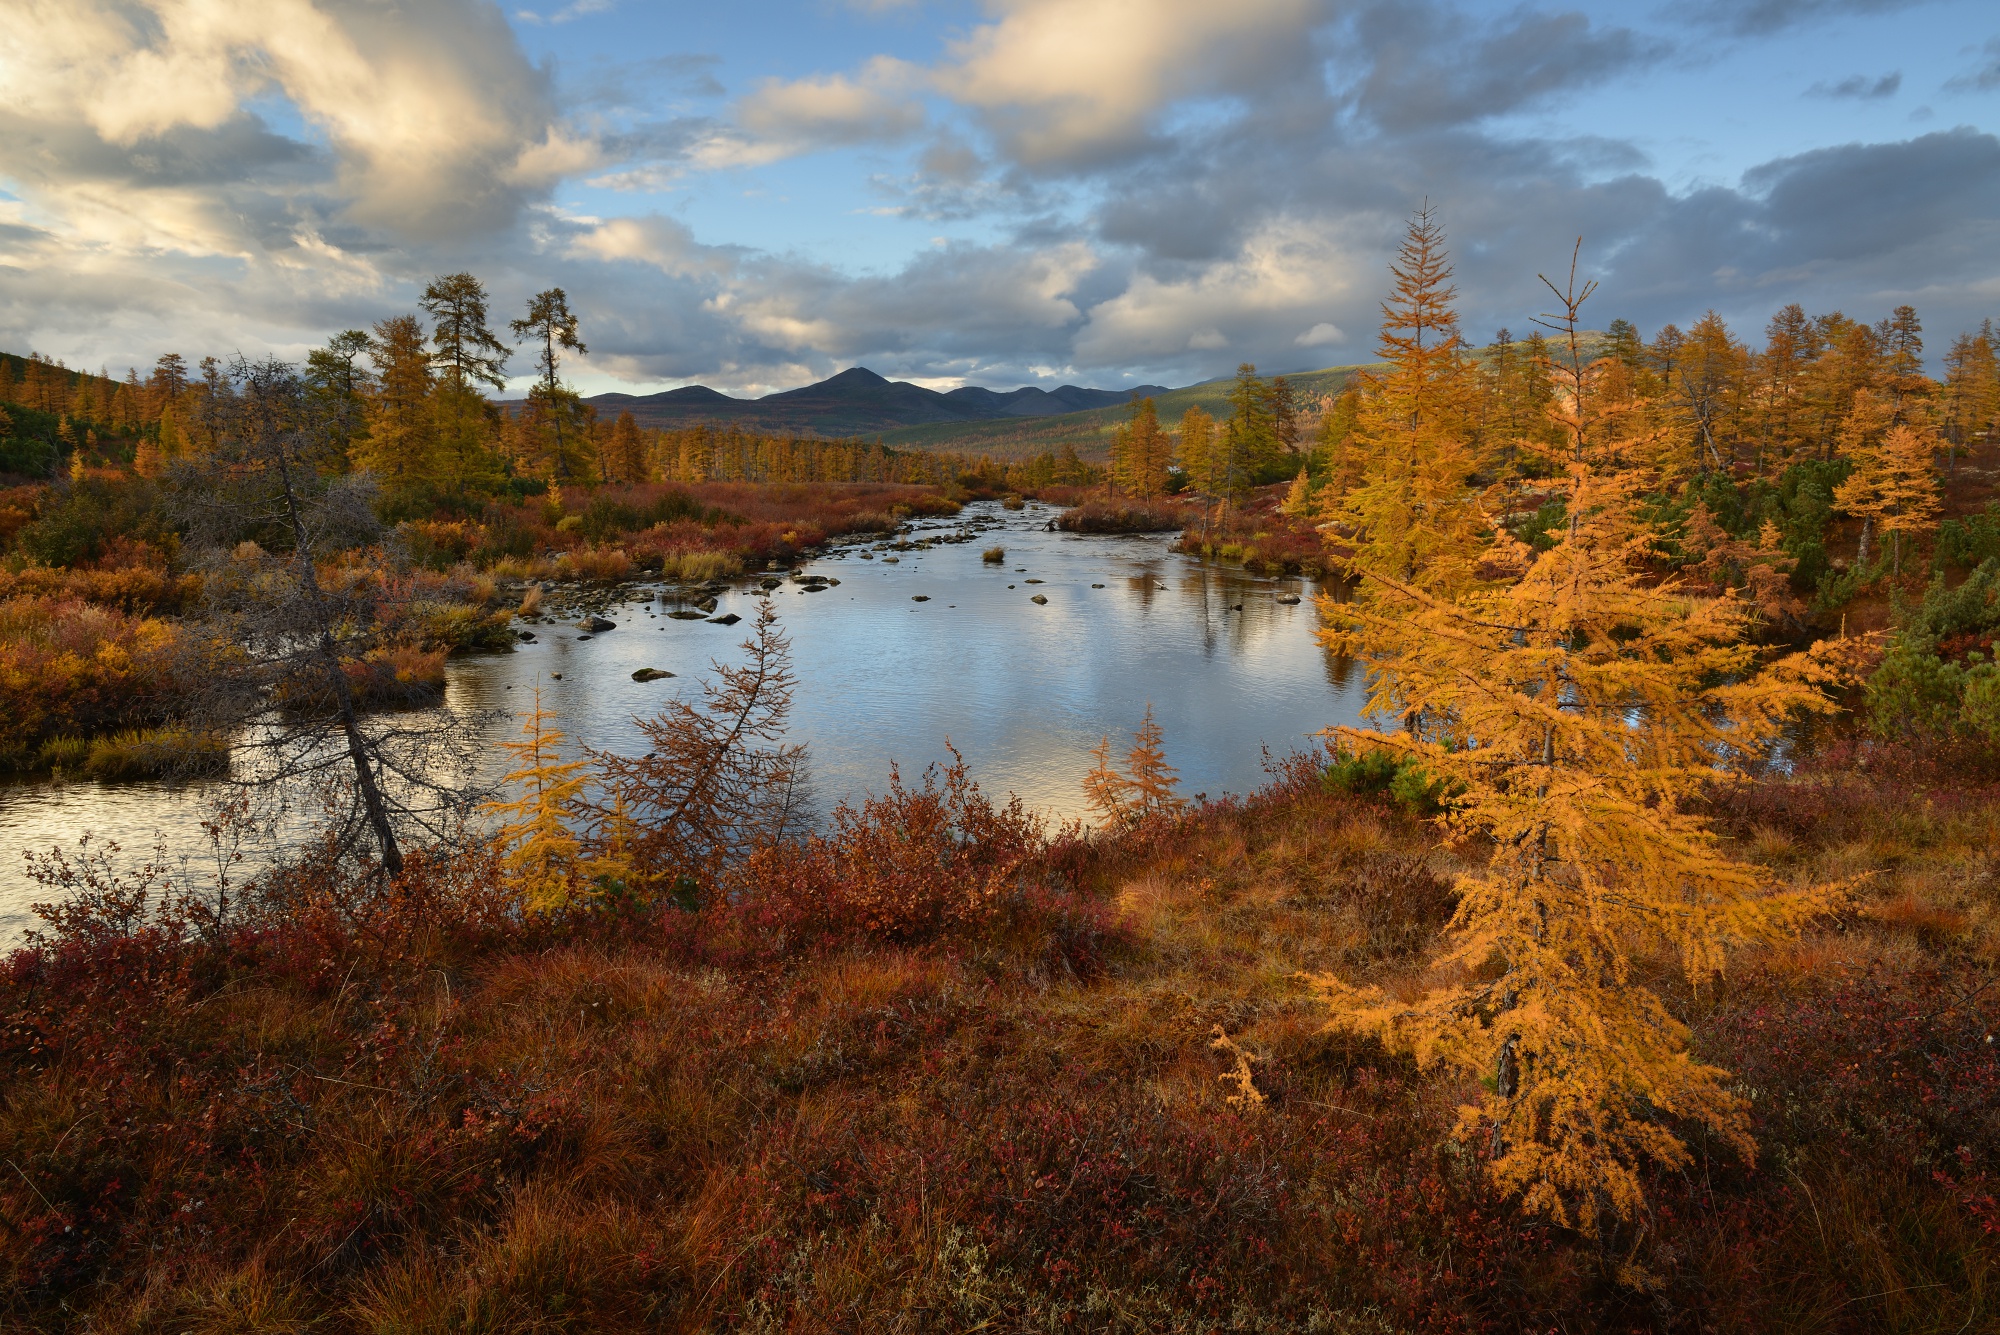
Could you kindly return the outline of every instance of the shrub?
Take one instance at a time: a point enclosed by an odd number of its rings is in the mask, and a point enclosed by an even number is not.
[[[1418,762],[1378,748],[1334,759],[1322,773],[1322,786],[1326,792],[1357,796],[1386,796],[1413,816],[1432,816],[1442,811],[1450,794],[1446,783],[1430,775]]]
[[[1164,503],[1115,505],[1096,501],[1089,501],[1064,511],[1056,518],[1057,527],[1065,531],[1079,533],[1149,533],[1181,530],[1188,521],[1188,510],[1182,506]]]
[[[964,759],[954,750],[949,765],[927,767],[921,788],[906,788],[893,766],[886,793],[866,798],[858,810],[842,802],[824,833],[810,834],[802,844],[780,845],[757,852],[744,871],[752,898],[810,934],[837,937],[860,935],[895,941],[918,941],[985,920],[1014,885],[1016,875],[1043,844],[1041,825],[1016,796],[997,808],[970,778]]]
[[[985,563],[994,564],[1004,563],[1007,554],[1003,546],[995,546],[985,550],[982,554],[982,559]]]

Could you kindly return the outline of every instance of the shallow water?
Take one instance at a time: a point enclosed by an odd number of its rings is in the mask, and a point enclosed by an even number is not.
[[[1101,735],[1122,754],[1150,702],[1185,793],[1245,792],[1261,784],[1262,747],[1277,756],[1308,745],[1313,731],[1357,717],[1361,676],[1318,646],[1310,582],[1266,579],[1172,555],[1170,535],[1086,536],[1042,531],[1055,511],[1036,505],[1010,513],[989,502],[948,520],[918,521],[912,540],[961,532],[974,522],[1003,525],[968,542],[900,552],[837,547],[808,568],[841,582],[814,594],[789,581],[774,593],[798,678],[791,737],[809,744],[819,805],[881,788],[893,761],[910,781],[954,744],[989,794],[1019,793],[1029,805],[1058,818],[1082,813],[1081,782]],[[664,616],[673,603],[636,599],[605,610],[618,629],[587,638],[570,624],[533,624],[538,639],[512,653],[454,659],[448,687],[454,707],[526,710],[535,685],[575,746],[632,752],[640,741],[631,720],[692,689],[713,658],[735,662],[759,601],[754,583],[739,583],[716,608],[745,618],[734,628]],[[22,851],[73,845],[84,831],[121,843],[129,860],[162,839],[173,858],[200,850],[204,794],[144,784],[72,783],[0,787],[0,945],[33,923],[26,906],[43,893],[22,874]],[[642,685],[630,673],[651,666],[677,676]],[[983,549],[1005,546],[1004,564],[983,563]],[[496,748],[487,778],[505,769]],[[519,724],[495,724],[495,741]]]

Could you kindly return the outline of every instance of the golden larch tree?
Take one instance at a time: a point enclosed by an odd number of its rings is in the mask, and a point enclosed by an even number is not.
[[[1738,760],[1761,753],[1795,711],[1827,708],[1817,659],[1796,658],[1764,668],[1744,637],[1753,612],[1737,597],[1699,597],[1648,570],[1661,538],[1640,515],[1641,475],[1623,469],[1589,402],[1595,371],[1581,360],[1574,328],[1582,298],[1573,279],[1562,297],[1570,369],[1553,410],[1569,441],[1562,488],[1568,523],[1517,580],[1446,596],[1381,571],[1366,572],[1374,593],[1346,610],[1370,673],[1368,714],[1404,724],[1399,732],[1333,729],[1349,746],[1385,747],[1439,781],[1448,832],[1490,844],[1486,866],[1458,880],[1459,902],[1427,975],[1438,982],[1414,1000],[1321,977],[1338,1028],[1372,1034],[1426,1066],[1449,1065],[1485,1082],[1484,1097],[1462,1109],[1460,1132],[1491,1144],[1491,1175],[1530,1211],[1589,1231],[1639,1208],[1642,1160],[1680,1168],[1691,1160],[1672,1124],[1696,1124],[1747,1157],[1754,1153],[1744,1105],[1722,1071],[1691,1056],[1686,1031],[1638,974],[1640,960],[1670,958],[1699,986],[1724,967],[1731,944],[1782,939],[1828,901],[1829,892],[1776,891],[1758,868],[1730,859],[1691,805]]]
[[[494,836],[501,846],[503,873],[526,907],[545,912],[565,907],[583,891],[590,864],[577,830],[583,818],[586,793],[591,783],[586,760],[564,762],[559,757],[566,734],[548,725],[555,715],[543,709],[539,687],[535,689],[532,710],[519,715],[524,721],[520,737],[500,743],[515,763],[502,782],[519,790],[516,799],[491,801],[482,807],[484,814],[503,818]]]
[[[1476,388],[1465,357],[1452,304],[1455,297],[1442,226],[1427,204],[1411,221],[1397,261],[1391,268],[1394,284],[1390,299],[1382,304],[1383,322],[1377,349],[1388,367],[1365,386],[1352,438],[1361,458],[1361,482],[1343,496],[1330,492],[1326,517],[1338,524],[1353,575],[1381,572],[1397,581],[1451,594],[1474,580],[1482,520],[1468,484],[1476,464],[1468,438]]]
[[[1865,566],[1869,531],[1877,530],[1888,536],[1891,545],[1892,573],[1899,574],[1902,539],[1906,533],[1917,537],[1933,528],[1943,503],[1934,465],[1935,440],[1930,434],[1905,423],[1890,427],[1878,441],[1855,448],[1855,471],[1835,489],[1834,503],[1840,509],[1863,520],[1863,532],[1856,564]]]
[[[404,315],[376,323],[369,353],[377,369],[377,379],[370,398],[366,434],[353,442],[353,466],[371,472],[386,487],[403,490],[432,482],[437,466],[436,426],[430,404],[434,381],[423,328],[415,315]]]

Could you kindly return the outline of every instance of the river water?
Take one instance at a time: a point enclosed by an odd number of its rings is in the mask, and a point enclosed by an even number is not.
[[[807,567],[840,583],[811,594],[789,580],[773,592],[798,679],[790,739],[807,742],[820,806],[881,788],[893,761],[911,781],[951,743],[965,755],[975,779],[996,798],[1011,791],[1054,818],[1083,814],[1081,784],[1100,736],[1122,755],[1150,703],[1185,793],[1247,792],[1262,783],[1262,748],[1277,756],[1310,745],[1313,731],[1357,719],[1362,675],[1318,645],[1310,581],[1263,578],[1171,554],[1171,535],[1093,536],[1044,531],[1055,511],[1033,503],[1017,513],[984,502],[951,519],[916,521],[911,542],[995,524],[971,541],[896,552],[877,544],[836,547]],[[618,629],[587,637],[569,624],[533,624],[537,640],[511,653],[456,658],[450,665],[449,700],[460,709],[524,711],[536,686],[575,747],[637,751],[634,715],[649,715],[708,672],[711,660],[735,661],[760,599],[755,581],[739,581],[715,609],[745,618],[734,627],[670,618],[653,588],[604,609]],[[0,786],[0,949],[34,923],[27,906],[44,892],[24,875],[23,852],[73,846],[83,833],[118,842],[130,861],[162,841],[173,860],[202,848],[200,821],[213,794],[201,789],[83,781]],[[651,666],[677,675],[640,684],[630,674]],[[982,561],[987,546],[1005,547],[1003,564]],[[519,726],[496,722],[494,740]],[[495,749],[489,779],[505,768]]]

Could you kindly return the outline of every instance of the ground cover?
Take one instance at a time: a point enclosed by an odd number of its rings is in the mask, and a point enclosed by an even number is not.
[[[1483,851],[1443,845],[1406,803],[1309,762],[1280,766],[1266,792],[1100,836],[1048,835],[958,784],[899,789],[814,843],[750,866],[708,906],[521,916],[487,855],[423,859],[387,885],[331,858],[310,858],[224,914],[186,885],[166,922],[142,922],[132,893],[83,868],[49,872],[70,896],[48,937],[0,975],[0,1284],[10,1321],[123,1330],[1083,1329],[1092,1330],[1938,1330],[1990,1326],[2000,1239],[1994,967],[2000,940],[1992,867],[2000,793],[1929,761],[1876,760],[1765,782],[1719,808],[1736,847],[1792,879],[1870,874],[1852,906],[1792,946],[1743,954],[1699,991],[1675,983],[1674,961],[1647,964],[1704,1055],[1736,1072],[1755,1109],[1756,1165],[1703,1143],[1689,1172],[1656,1175],[1636,1223],[1593,1239],[1519,1219],[1481,1173],[1483,1148],[1449,1135],[1464,1088],[1327,1027],[1302,972],[1332,969],[1394,988],[1419,986],[1425,945],[1452,910],[1451,877]]]

